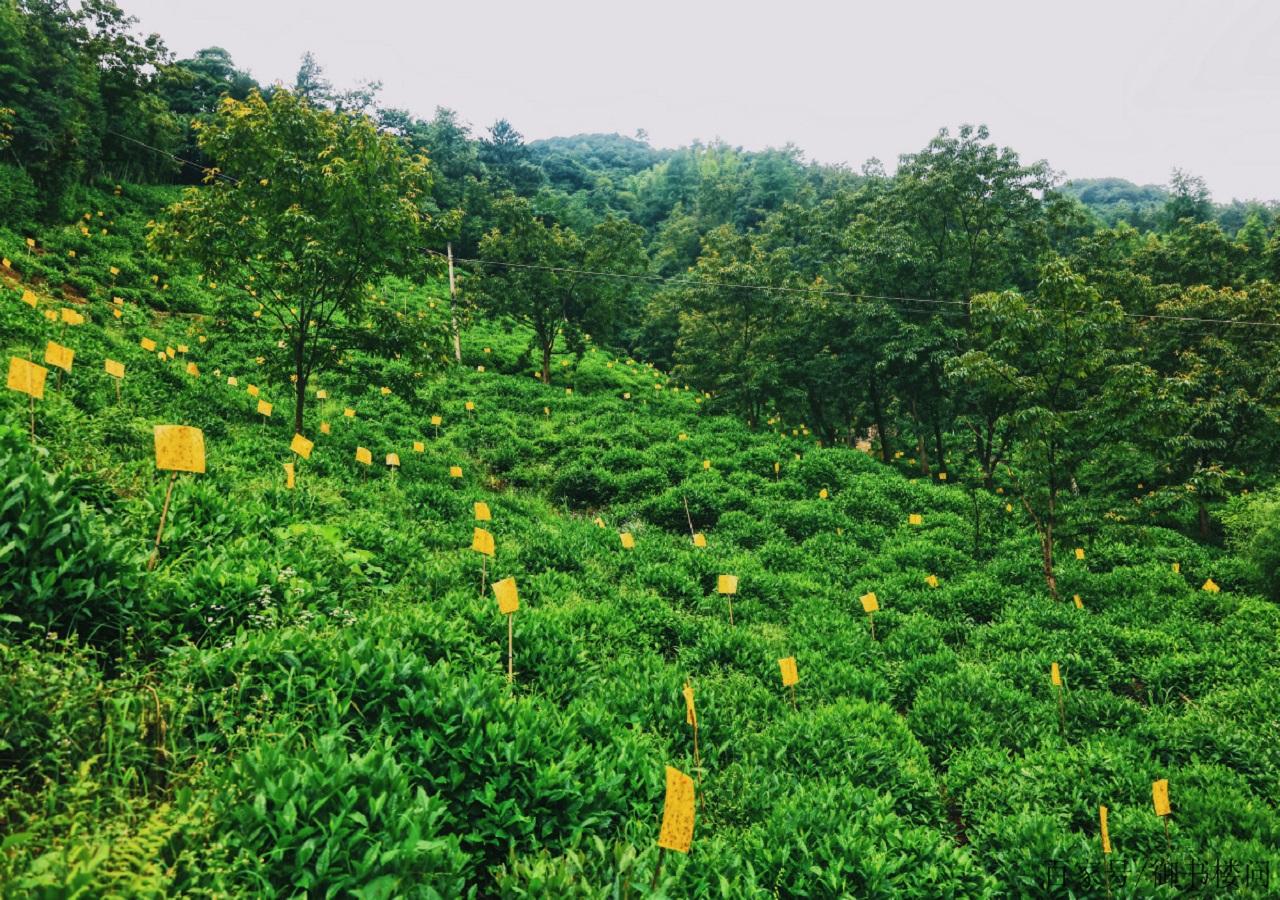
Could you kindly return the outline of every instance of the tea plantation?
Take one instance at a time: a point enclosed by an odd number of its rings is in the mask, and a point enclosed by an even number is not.
[[[289,384],[256,362],[276,342],[269,323],[245,314],[215,316],[209,285],[190,271],[167,271],[140,238],[149,218],[173,195],[134,187],[82,196],[88,224],[28,235],[1,230],[0,343],[10,356],[42,363],[48,340],[76,352],[71,372],[50,371],[43,400],[8,391],[0,402],[0,884],[6,897],[1114,897],[1275,896],[1280,845],[1280,610],[1242,589],[1240,561],[1172,531],[1103,521],[1058,570],[1063,603],[1048,597],[1037,538],[1022,512],[1000,494],[916,478],[855,451],[705,413],[695,394],[639,361],[556,351],[551,386],[532,379],[527,334],[502,322],[472,322],[463,332],[463,366],[421,372],[371,345],[313,383],[304,434],[316,443],[309,460],[290,452]],[[204,431],[207,473],[177,479],[156,566],[148,570],[169,478],[156,470],[152,428],[182,423]],[[665,765],[695,775],[700,785],[691,853],[667,853],[658,867]],[[443,283],[379,285],[387,321],[442,329],[448,293]],[[486,582],[514,576],[521,606],[512,619],[513,683],[507,683],[507,623],[486,586],[481,556],[471,550],[475,502],[490,506],[496,553],[483,563]],[[699,767],[680,689],[688,682],[697,702]],[[1112,853],[1105,873],[1098,806],[1108,807]],[[1171,815],[1158,817],[1152,783],[1167,778]],[[782,687],[778,660],[795,657],[795,693]],[[271,417],[261,416],[247,386],[276,403]],[[1186,870],[1199,866],[1218,887],[1194,887]],[[858,598],[874,591],[880,607],[871,622]],[[738,576],[732,597],[717,593],[718,575]],[[103,370],[111,358],[126,368],[118,383]],[[284,462],[296,464],[296,487],[287,489]],[[78,311],[84,325],[47,319]]]

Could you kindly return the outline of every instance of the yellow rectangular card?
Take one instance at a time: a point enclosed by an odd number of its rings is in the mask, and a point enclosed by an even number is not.
[[[43,399],[45,381],[48,371],[44,367],[26,360],[11,356],[7,378],[7,386],[11,390],[27,394],[35,399]]]
[[[366,465],[371,465],[372,458],[370,450],[364,447],[357,447],[355,457],[357,461]]]
[[[491,521],[491,512],[486,502],[480,501],[474,503],[474,518],[478,521]]]
[[[493,535],[483,528],[475,527],[473,530],[473,537],[471,548],[474,551],[489,556],[493,556],[495,551],[495,547]]]
[[[1168,792],[1168,783],[1167,779],[1161,779],[1154,782],[1152,786],[1154,808],[1157,816],[1167,816],[1171,814]]]
[[[154,430],[155,456],[157,469],[181,472],[205,473],[205,453],[203,433],[199,428],[177,425],[155,425]]]
[[[623,532],[620,534],[621,544],[624,549],[634,549],[635,545],[635,541],[633,535],[628,532]]]
[[[114,360],[106,359],[104,363],[105,370],[107,374],[118,379],[122,379],[125,375],[125,368],[123,364]]]
[[[60,315],[61,321],[69,325],[80,325],[84,324],[85,318],[78,312],[65,307],[60,309]]]
[[[177,344],[177,352],[185,355],[188,351],[188,346],[184,344]]]
[[[1056,686],[1061,686],[1062,682],[1059,665],[1056,661],[1051,664],[1051,683]]]
[[[439,415],[432,415],[430,418],[430,424],[437,427],[441,425],[442,421],[442,417]]]
[[[323,400],[328,398],[328,394],[327,390],[316,390],[316,399]]]
[[[686,703],[686,724],[697,727],[697,716],[694,698],[694,691],[690,683],[687,681],[682,689],[682,693]]]
[[[514,577],[509,577],[493,583],[492,588],[498,603],[500,614],[511,614],[518,610],[519,604],[517,586]]]
[[[194,377],[199,377],[200,373],[197,364],[191,360],[186,365],[186,373]]]
[[[146,337],[140,339],[140,346],[145,350],[149,352],[155,352],[157,349],[157,345],[155,341]]]
[[[331,434],[331,428],[329,422],[321,422],[320,429],[322,434]]]
[[[74,350],[49,340],[47,345],[44,360],[48,364],[62,369],[67,372],[71,371],[74,358]]]
[[[385,464],[390,467],[399,467],[401,464],[397,453],[387,453],[385,459]]]
[[[21,298],[23,303],[33,308],[37,308],[38,300],[37,295],[33,292],[29,290],[24,290]]]
[[[460,466],[451,466],[449,470],[450,477],[455,478],[461,478],[463,474]]]
[[[354,418],[356,414],[354,409],[350,408],[344,408],[343,415],[349,418]]]
[[[291,451],[305,459],[309,459],[314,443],[299,433],[295,433],[291,441],[290,447]]]
[[[475,410],[475,404],[471,401],[466,401],[464,405],[466,411],[470,412]]]
[[[238,379],[234,376],[228,376],[227,381],[228,386],[238,386]]]
[[[1076,548],[1074,552],[1076,560],[1084,560],[1085,556],[1085,552],[1083,548]]]
[[[783,686],[790,686],[798,683],[798,674],[796,665],[796,661],[794,657],[786,657],[778,660]]]
[[[878,599],[874,592],[869,592],[859,597],[862,607],[866,613],[871,613],[879,610]]]
[[[1112,851],[1109,835],[1108,822],[1108,808],[1104,805],[1099,805],[1100,831],[1103,855],[1109,855]]]
[[[260,392],[259,388],[251,383],[247,385],[246,391],[249,395],[255,397],[259,396]]]
[[[292,489],[295,487],[295,467],[293,462],[287,462],[283,464],[286,475],[286,489]]]
[[[707,546],[706,536],[702,533],[693,533],[692,540],[695,547],[704,548]]]
[[[265,400],[259,399],[257,406],[257,412],[265,417],[270,417],[272,413],[273,405]]]
[[[923,519],[921,514],[911,513],[908,518],[909,525],[916,526],[922,525]]]
[[[666,790],[663,815],[658,843],[659,847],[687,854],[690,849],[694,826],[694,784],[692,778],[672,767],[666,766]]]
[[[738,587],[738,575],[720,574],[717,581],[717,592],[721,594],[736,594]]]
[[[425,446],[423,442],[419,441],[413,441],[413,452],[419,453],[423,453],[425,450]]]

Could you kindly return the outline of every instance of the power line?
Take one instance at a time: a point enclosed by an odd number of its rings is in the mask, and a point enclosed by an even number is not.
[[[215,177],[233,184],[238,184],[240,180],[207,166],[203,166],[190,160],[178,156],[168,151],[153,146],[135,138],[110,129],[106,129],[107,133],[126,140],[164,156],[180,164],[188,166],[198,170],[207,175],[211,173]]]

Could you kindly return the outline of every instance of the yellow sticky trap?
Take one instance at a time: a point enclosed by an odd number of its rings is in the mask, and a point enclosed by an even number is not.
[[[620,535],[621,546],[625,549],[634,549],[635,543],[634,536],[628,532],[622,532]]]
[[[484,346],[483,351],[485,354],[489,354],[492,352],[490,347],[485,347]]]
[[[491,521],[491,512],[486,502],[478,501],[473,504],[474,518],[478,521]]]
[[[1170,815],[1171,811],[1168,794],[1168,783],[1167,779],[1161,779],[1154,782],[1152,786],[1153,798],[1153,802],[1156,815],[1161,817]]]
[[[183,344],[177,344],[177,352],[181,354],[187,354],[189,349],[187,345]]]
[[[286,489],[293,489],[295,486],[295,467],[293,462],[287,462],[283,464],[286,476]]]
[[[1099,805],[1100,834],[1103,854],[1110,855],[1112,851],[1109,834],[1108,821],[1108,808],[1104,805]]]
[[[37,295],[32,291],[24,289],[21,299],[23,303],[33,308],[37,308],[38,300]]]
[[[550,408],[544,406],[544,415],[549,417],[551,413]]]
[[[1006,513],[1013,513],[1013,505],[1010,503],[1005,503],[1005,509]]]
[[[1083,548],[1076,548],[1074,552],[1076,560],[1084,560],[1085,556],[1085,552]]]
[[[895,459],[901,459],[904,455],[904,451],[898,450],[900,451],[895,451],[894,456]]]
[[[773,470],[776,476],[780,473],[780,463],[775,461],[773,464]]]
[[[565,393],[566,395],[570,395],[573,393],[573,389],[568,387],[565,388]]]
[[[442,417],[439,415],[432,415],[430,419],[430,424],[437,427],[442,424]]]
[[[400,461],[397,453],[386,453],[385,464],[389,467],[400,467]]]
[[[704,548],[708,545],[704,533],[694,533],[692,537],[693,543],[695,547]]]
[[[328,394],[327,390],[317,390],[316,395],[317,400],[323,400],[328,399]]]
[[[265,417],[270,417],[272,413],[273,405],[265,400],[259,399],[257,406],[257,412]]]
[[[1073,601],[1075,605],[1078,609],[1083,609],[1083,604],[1081,596],[1078,594],[1073,594]]]
[[[155,352],[157,349],[157,345],[155,341],[149,338],[143,337],[140,341],[141,348],[149,352]]]
[[[826,488],[822,488],[819,492],[819,499],[825,500],[829,498],[829,493]]]
[[[492,589],[498,603],[500,614],[509,615],[518,610],[519,604],[517,585],[514,577],[509,577],[493,583]]]
[[[200,377],[200,372],[196,363],[192,361],[189,361],[186,366],[186,370],[187,374],[194,377]]]
[[[947,481],[947,473],[944,471],[938,473],[938,477],[939,481]]]
[[[778,659],[783,686],[790,686],[795,685],[798,681],[798,675],[795,657],[787,657]]]
[[[157,356],[159,361],[163,362],[167,362],[168,358],[164,352],[165,351],[157,351]]]
[[[1206,580],[1202,587],[1202,591],[1213,593],[1220,593],[1220,588],[1211,578]]]
[[[234,376],[228,376],[227,381],[227,386],[238,387],[238,379]]]
[[[384,386],[380,388],[381,395],[386,396],[390,394],[392,390],[388,387]]]
[[[175,357],[176,353],[175,349],[168,345],[164,351],[167,357],[171,359]]]
[[[203,344],[207,342],[207,337],[204,335],[199,335],[198,338],[198,342]]]
[[[495,547],[493,535],[489,531],[476,526],[473,530],[473,539],[471,545],[471,549],[476,552],[489,556],[493,556],[495,551]]]
[[[1051,664],[1051,683],[1056,686],[1061,686],[1062,682],[1059,665],[1056,661]]]
[[[30,248],[34,249],[36,245],[36,241],[32,238],[26,238],[26,245]]]
[[[481,365],[477,365],[476,370],[477,372],[481,373],[485,372],[485,366]]]
[[[321,433],[327,435],[331,434],[331,425],[327,422],[321,422],[320,427]]]
[[[473,412],[475,409],[475,404],[471,401],[467,401],[464,403],[464,407],[467,412]]]
[[[115,360],[107,359],[104,362],[104,367],[107,374],[118,379],[122,379],[125,374],[125,368],[123,364]]]
[[[717,592],[721,594],[732,595],[737,593],[739,579],[737,575],[719,574],[717,581]]]
[[[1174,562],[1172,565],[1172,571],[1176,574],[1180,574],[1180,563]]]
[[[74,351],[70,348],[66,347],[50,340],[47,345],[44,360],[48,364],[62,369],[67,372],[71,371],[74,358]]]
[[[425,444],[420,441],[414,441],[412,446],[413,452],[421,453],[425,452]]]
[[[305,459],[309,459],[314,443],[299,433],[295,433],[291,441],[290,446],[291,451]]]
[[[251,383],[247,385],[246,391],[249,395],[255,397],[259,396],[260,391],[257,386]]]
[[[44,315],[47,320],[51,322],[58,322],[58,314],[56,310],[50,309],[44,311]]]
[[[68,308],[60,308],[60,317],[62,322],[69,325],[80,325],[84,324],[85,319],[80,313]]]
[[[687,680],[682,689],[682,694],[686,704],[686,724],[697,727],[697,716],[694,698],[694,691],[691,684]]]
[[[936,575],[930,574],[924,580],[927,585],[932,588],[937,588],[939,585],[939,580]]]
[[[118,319],[122,318],[122,311],[118,308],[112,309],[112,312],[114,317]]]
[[[702,465],[704,470],[709,470],[711,467],[711,461],[708,459],[704,459]]]
[[[687,433],[682,432],[678,434],[678,441],[687,441],[688,437]]]
[[[874,592],[869,592],[860,597],[860,601],[863,609],[868,614],[879,610],[878,599]]]
[[[154,429],[156,469],[181,472],[202,473],[206,472],[204,440],[202,431],[194,427],[175,425],[156,425]]]
[[[449,472],[450,478],[461,478],[463,474],[461,466],[450,466]]]
[[[44,367],[29,361],[15,357],[11,357],[7,377],[7,389],[30,395],[34,399],[43,399],[45,382],[48,371]]]
[[[923,518],[921,514],[913,513],[909,514],[908,521],[909,525],[914,526],[921,526],[923,522]]]
[[[694,782],[689,776],[670,766],[666,766],[666,791],[663,816],[658,843],[659,847],[687,854],[690,849],[693,834],[694,820]]]
[[[364,447],[357,446],[355,454],[355,458],[357,462],[367,465],[371,465],[372,458],[370,450]]]
[[[350,408],[344,408],[343,415],[348,418],[354,418],[356,414],[354,409]]]
[[[593,521],[596,526],[600,528],[605,528],[605,522],[601,517],[596,516]]]

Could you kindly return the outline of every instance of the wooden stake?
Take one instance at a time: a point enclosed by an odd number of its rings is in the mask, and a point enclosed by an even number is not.
[[[875,633],[874,618],[874,612],[869,612],[868,615],[870,626],[870,635],[873,641],[876,639]]]
[[[691,536],[691,538],[695,535],[695,531],[690,514],[686,496],[682,492],[682,500]]]
[[[508,613],[508,683],[513,683],[514,676],[513,663],[513,613]]]
[[[115,383],[115,387],[117,398],[118,405],[121,399],[121,394],[120,379],[114,379]]]
[[[482,565],[482,575],[480,589],[480,596],[483,597],[485,593],[485,589],[487,580],[487,558],[486,554],[481,553]]]
[[[1109,856],[1104,853],[1103,862],[1104,883],[1108,898],[1112,897],[1109,872]]]
[[[732,602],[732,594],[726,594],[728,601],[728,608],[731,628],[734,624],[734,620]]]
[[[650,886],[650,893],[656,890],[660,877],[665,854],[667,848],[659,847],[659,854],[653,877]]]
[[[1063,689],[1060,683],[1057,687],[1057,695],[1060,718],[1060,730],[1065,738],[1065,712],[1063,696]]]
[[[793,711],[798,710],[796,699],[796,689],[795,684],[790,685],[791,693],[791,700],[793,707]]]
[[[179,473],[174,470],[171,475],[167,488],[158,530],[155,541],[155,546],[147,567],[148,571],[153,570],[158,560],[163,531],[171,499],[173,488]]]

